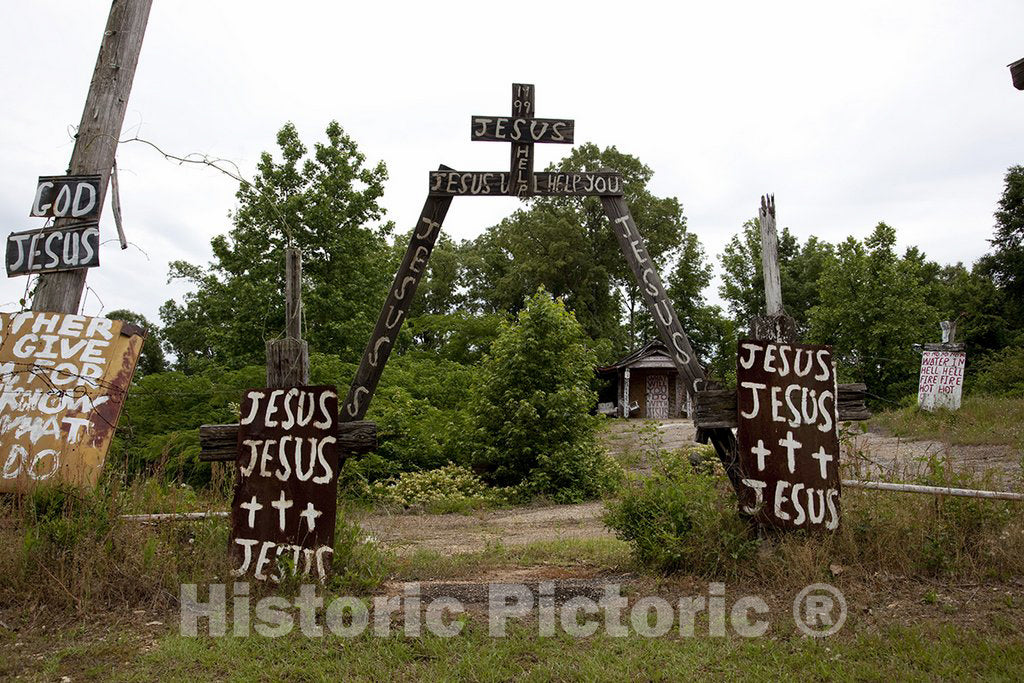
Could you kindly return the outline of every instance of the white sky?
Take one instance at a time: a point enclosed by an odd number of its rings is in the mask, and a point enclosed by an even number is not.
[[[337,118],[371,161],[385,160],[391,173],[383,203],[401,230],[411,227],[425,198],[428,171],[441,163],[464,170],[502,170],[508,167],[508,144],[469,142],[470,115],[508,114],[512,81],[536,84],[538,116],[575,118],[577,142],[590,141],[636,155],[655,170],[653,192],[680,197],[692,229],[712,255],[755,213],[760,193],[776,193],[780,221],[802,240],[813,234],[832,241],[867,234],[880,219],[896,227],[901,246],[916,244],[939,263],[971,262],[986,251],[1005,169],[1024,162],[1024,93],[1012,88],[1007,64],[1024,56],[1024,2],[598,2],[275,2],[223,0],[155,0],[127,115],[124,137],[137,133],[175,154],[198,152],[234,160],[250,178],[260,151],[275,149],[275,131],[291,119],[307,144],[322,139],[327,122]],[[7,232],[39,227],[41,219],[27,218],[38,176],[64,173],[110,4],[101,0],[8,2],[1,13],[0,214]],[[85,313],[127,307],[156,321],[159,305],[185,291],[166,282],[168,260],[208,261],[210,237],[227,231],[237,183],[205,167],[177,167],[143,145],[122,145],[118,157],[127,237],[147,252],[104,245],[99,269],[91,270]],[[444,227],[455,238],[473,237],[515,208],[515,199],[457,198]],[[0,310],[15,310],[27,280],[18,276],[0,284]],[[536,145],[538,169],[568,152],[564,145]],[[102,220],[102,240],[116,237],[109,206]]]

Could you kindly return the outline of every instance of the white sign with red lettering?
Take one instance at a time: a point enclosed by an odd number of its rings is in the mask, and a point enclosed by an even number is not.
[[[922,358],[918,398],[919,405],[922,409],[932,411],[941,408],[956,410],[960,407],[966,355],[963,351],[924,351]]]

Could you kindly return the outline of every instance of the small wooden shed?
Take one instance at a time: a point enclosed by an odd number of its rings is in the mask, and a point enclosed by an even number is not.
[[[623,417],[662,419],[688,415],[688,395],[665,345],[658,340],[654,340],[610,365],[596,369],[598,376],[606,381],[599,398],[601,411]]]

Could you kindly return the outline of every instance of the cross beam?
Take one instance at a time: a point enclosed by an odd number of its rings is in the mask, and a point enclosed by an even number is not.
[[[439,171],[430,173],[429,194],[434,197],[451,196],[516,196],[522,198],[533,196],[622,196],[624,183],[619,173],[534,173],[534,143],[572,144],[574,140],[574,119],[535,119],[535,90],[533,84],[513,84],[512,116],[472,116],[471,121],[471,141],[511,142],[510,171],[480,172]]]

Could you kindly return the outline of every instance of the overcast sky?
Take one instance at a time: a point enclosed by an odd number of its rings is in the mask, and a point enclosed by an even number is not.
[[[391,175],[382,204],[401,230],[411,227],[425,198],[428,171],[440,163],[466,170],[507,170],[508,145],[469,142],[470,115],[507,114],[513,81],[536,84],[538,116],[575,118],[577,141],[613,146],[639,157],[655,171],[652,190],[682,200],[690,227],[714,256],[744,221],[754,216],[760,193],[776,193],[780,223],[803,240],[812,234],[834,242],[851,234],[864,238],[881,219],[896,227],[901,247],[916,244],[939,263],[971,262],[986,252],[1006,167],[1024,162],[1024,93],[1012,88],[1007,64],[1024,56],[1024,2],[615,2],[262,2],[254,0],[155,0],[128,109],[123,138],[137,134],[176,154],[198,152],[233,160],[249,178],[260,153],[274,148],[274,135],[285,121],[294,121],[307,144],[320,139],[329,120],[338,120],[372,162],[384,159]],[[109,7],[108,1],[36,1],[5,4],[3,22],[0,122],[0,214],[7,232],[39,227],[42,219],[27,218],[38,176],[65,172]],[[129,307],[156,321],[160,304],[186,290],[166,281],[168,260],[209,261],[211,236],[227,231],[237,183],[205,167],[179,167],[135,142],[118,150],[122,204],[128,238],[146,252],[104,244],[100,268],[90,272],[85,314]],[[515,209],[515,199],[456,199],[444,227],[455,238],[471,238]],[[3,281],[0,311],[17,310],[27,279],[21,276]],[[538,169],[568,152],[562,145],[536,145]],[[102,239],[116,237],[109,208],[101,223]]]

